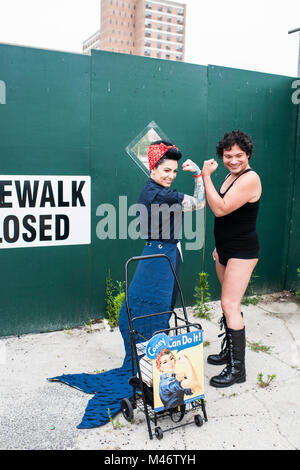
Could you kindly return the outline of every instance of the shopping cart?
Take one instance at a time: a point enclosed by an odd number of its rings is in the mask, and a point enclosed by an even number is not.
[[[151,386],[152,374],[152,369],[141,365],[146,352],[147,345],[151,339],[157,335],[165,334],[169,337],[178,336],[194,332],[202,332],[202,326],[198,323],[190,323],[188,318],[181,287],[172,263],[169,257],[164,254],[155,254],[135,257],[131,258],[126,262],[125,269],[125,300],[128,317],[130,340],[130,345],[132,372],[132,376],[129,380],[129,384],[133,386],[133,396],[129,399],[126,398],[122,400],[121,407],[122,412],[125,419],[131,423],[134,419],[134,410],[138,409],[144,413],[148,429],[150,439],[153,438],[151,423],[152,421],[155,427],[154,431],[157,438],[162,439],[165,432],[191,424],[201,427],[203,423],[208,421],[205,406],[204,395],[199,399],[168,409],[158,410],[154,408],[154,399],[153,386]],[[130,263],[138,261],[139,262],[151,258],[166,258],[169,263],[180,297],[183,317],[178,314],[175,310],[163,312],[153,313],[136,317],[132,317],[128,297],[128,268]],[[170,321],[168,323],[169,327],[165,329],[159,329],[162,320],[162,316]],[[163,429],[158,425],[158,421],[167,418],[169,425]],[[185,417],[193,411],[193,420],[189,420]],[[197,411],[201,408],[203,416]]]

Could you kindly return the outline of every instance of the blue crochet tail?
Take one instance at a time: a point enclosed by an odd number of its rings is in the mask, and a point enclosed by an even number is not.
[[[124,301],[119,314],[119,328],[124,342],[125,356],[122,367],[98,374],[76,374],[57,376],[47,380],[52,381],[58,381],[95,396],[88,403],[82,422],[76,427],[82,429],[98,427],[109,422],[109,414],[112,418],[120,411],[122,399],[132,397],[133,388],[127,383],[132,374],[132,368],[130,350],[130,340],[127,309]],[[130,308],[131,318],[162,312],[170,311],[174,282],[174,278],[167,260],[160,258],[140,261],[129,288],[128,296]],[[145,337],[149,339],[155,331],[168,328],[169,316],[163,315],[156,317],[156,322],[151,324],[143,319],[135,321],[135,328]],[[167,254],[175,267],[178,260],[176,245],[166,244],[163,249],[159,248],[157,243],[153,242],[151,247],[146,246],[142,255],[161,253]],[[136,342],[142,342],[141,337],[136,337]]]

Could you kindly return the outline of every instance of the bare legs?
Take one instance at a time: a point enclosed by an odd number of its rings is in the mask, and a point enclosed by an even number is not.
[[[214,257],[216,264],[216,271],[222,288],[221,301],[221,306],[225,316],[228,328],[235,330],[241,330],[244,326],[244,322],[241,313],[241,301],[250,280],[253,271],[259,259],[251,259],[249,260],[233,258],[229,259],[227,266],[222,265],[219,261],[216,250],[214,253]]]
[[[222,288],[221,301],[221,306],[226,319],[225,329],[226,349],[223,342],[220,354],[216,355],[210,355],[207,359],[210,364],[218,365],[226,363],[226,367],[219,375],[215,376],[210,379],[210,385],[219,388],[227,387],[237,383],[242,383],[246,381],[245,358],[245,354],[246,340],[244,322],[241,313],[241,301],[251,277],[253,270],[257,263],[258,259],[252,259],[248,260],[233,258],[229,259],[226,266],[222,265],[215,249],[213,256],[216,263],[216,271]]]

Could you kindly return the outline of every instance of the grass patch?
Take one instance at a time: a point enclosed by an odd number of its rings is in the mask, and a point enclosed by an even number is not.
[[[251,350],[258,353],[259,352],[270,353],[271,349],[271,347],[270,346],[266,346],[262,344],[260,343],[262,342],[252,342],[247,340],[247,344]]]

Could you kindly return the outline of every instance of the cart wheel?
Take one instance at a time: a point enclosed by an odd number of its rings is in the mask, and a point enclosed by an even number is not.
[[[121,405],[121,410],[124,417],[127,421],[131,422],[134,416],[133,409],[133,407],[130,401],[126,398],[122,400]]]
[[[155,435],[159,441],[160,440],[163,438],[163,432],[161,428],[160,427],[156,427],[155,430]]]
[[[200,417],[202,416],[198,414],[196,415],[195,415],[194,419],[196,426],[200,427],[202,426],[204,422],[202,417]]]

